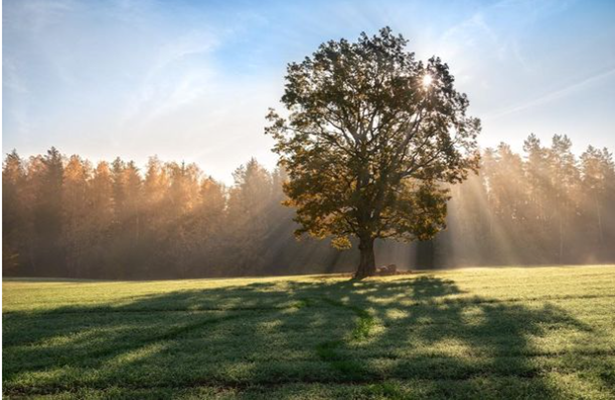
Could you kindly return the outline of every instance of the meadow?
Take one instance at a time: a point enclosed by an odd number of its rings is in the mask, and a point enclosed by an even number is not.
[[[344,276],[320,276],[160,281],[103,281],[3,279],[3,395],[7,398],[196,398],[289,399],[293,398],[490,399],[615,399],[615,266],[606,266],[466,269],[436,272],[423,272],[353,281]]]

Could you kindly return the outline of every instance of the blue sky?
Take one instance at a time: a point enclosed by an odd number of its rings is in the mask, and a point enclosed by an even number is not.
[[[459,89],[469,94],[472,114],[483,120],[482,147],[493,146],[504,140],[520,150],[523,140],[531,131],[547,142],[554,133],[570,135],[578,153],[590,144],[615,150],[615,1],[530,1],[520,0],[484,1],[146,1],[4,0],[3,5],[3,152],[16,148],[23,156],[43,152],[53,144],[66,154],[78,153],[95,161],[120,156],[143,164],[154,153],[164,160],[192,160],[213,176],[229,183],[233,169],[254,155],[269,168],[275,164],[271,140],[262,133],[268,106],[278,107],[286,64],[310,54],[323,41],[343,37],[354,40],[362,30],[370,34],[387,25],[410,40],[409,48],[422,60],[436,54],[450,65]]]

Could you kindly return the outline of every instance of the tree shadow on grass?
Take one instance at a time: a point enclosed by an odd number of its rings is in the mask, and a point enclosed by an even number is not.
[[[331,396],[399,397],[442,398],[512,397],[557,398],[566,395],[549,376],[549,372],[578,373],[576,360],[562,356],[567,350],[544,348],[537,344],[555,328],[591,338],[597,334],[562,309],[550,304],[529,306],[518,302],[478,297],[465,293],[451,280],[424,275],[416,277],[389,281],[315,281],[260,282],[241,286],[182,291],[141,297],[129,304],[119,305],[61,307],[40,313],[16,312],[3,314],[3,384],[5,393],[11,395],[30,395],[66,392],[78,395],[84,390],[106,390],[113,387],[133,393],[141,391],[139,396],[166,397],[160,394],[211,388],[249,397],[284,397],[305,394],[306,384],[315,384]],[[604,386],[612,385],[612,376],[606,373],[599,376]],[[342,392],[329,392],[337,386]]]

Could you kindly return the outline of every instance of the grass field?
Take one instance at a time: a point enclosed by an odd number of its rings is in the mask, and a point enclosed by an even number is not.
[[[317,276],[254,279],[128,282],[3,280],[3,392],[5,397],[96,398],[384,398],[511,399],[518,398],[615,399],[615,266],[566,267],[475,269],[403,275],[351,283],[348,279]]]

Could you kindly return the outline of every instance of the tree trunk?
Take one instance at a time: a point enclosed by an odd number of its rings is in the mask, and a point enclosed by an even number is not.
[[[361,237],[359,246],[360,254],[360,262],[356,272],[354,276],[355,279],[362,279],[366,277],[375,275],[376,269],[375,263],[374,242],[374,238],[370,237]]]
[[[418,241],[416,247],[415,264],[418,269],[425,269],[430,270],[435,269],[435,243],[434,239],[424,241]]]
[[[564,249],[563,230],[563,223],[562,218],[560,213],[559,228],[559,265],[563,264],[563,253]]]
[[[597,218],[599,235],[600,245],[603,246],[604,242],[604,238],[603,231],[601,213],[601,209],[600,204],[597,197],[595,202],[596,204]]]

